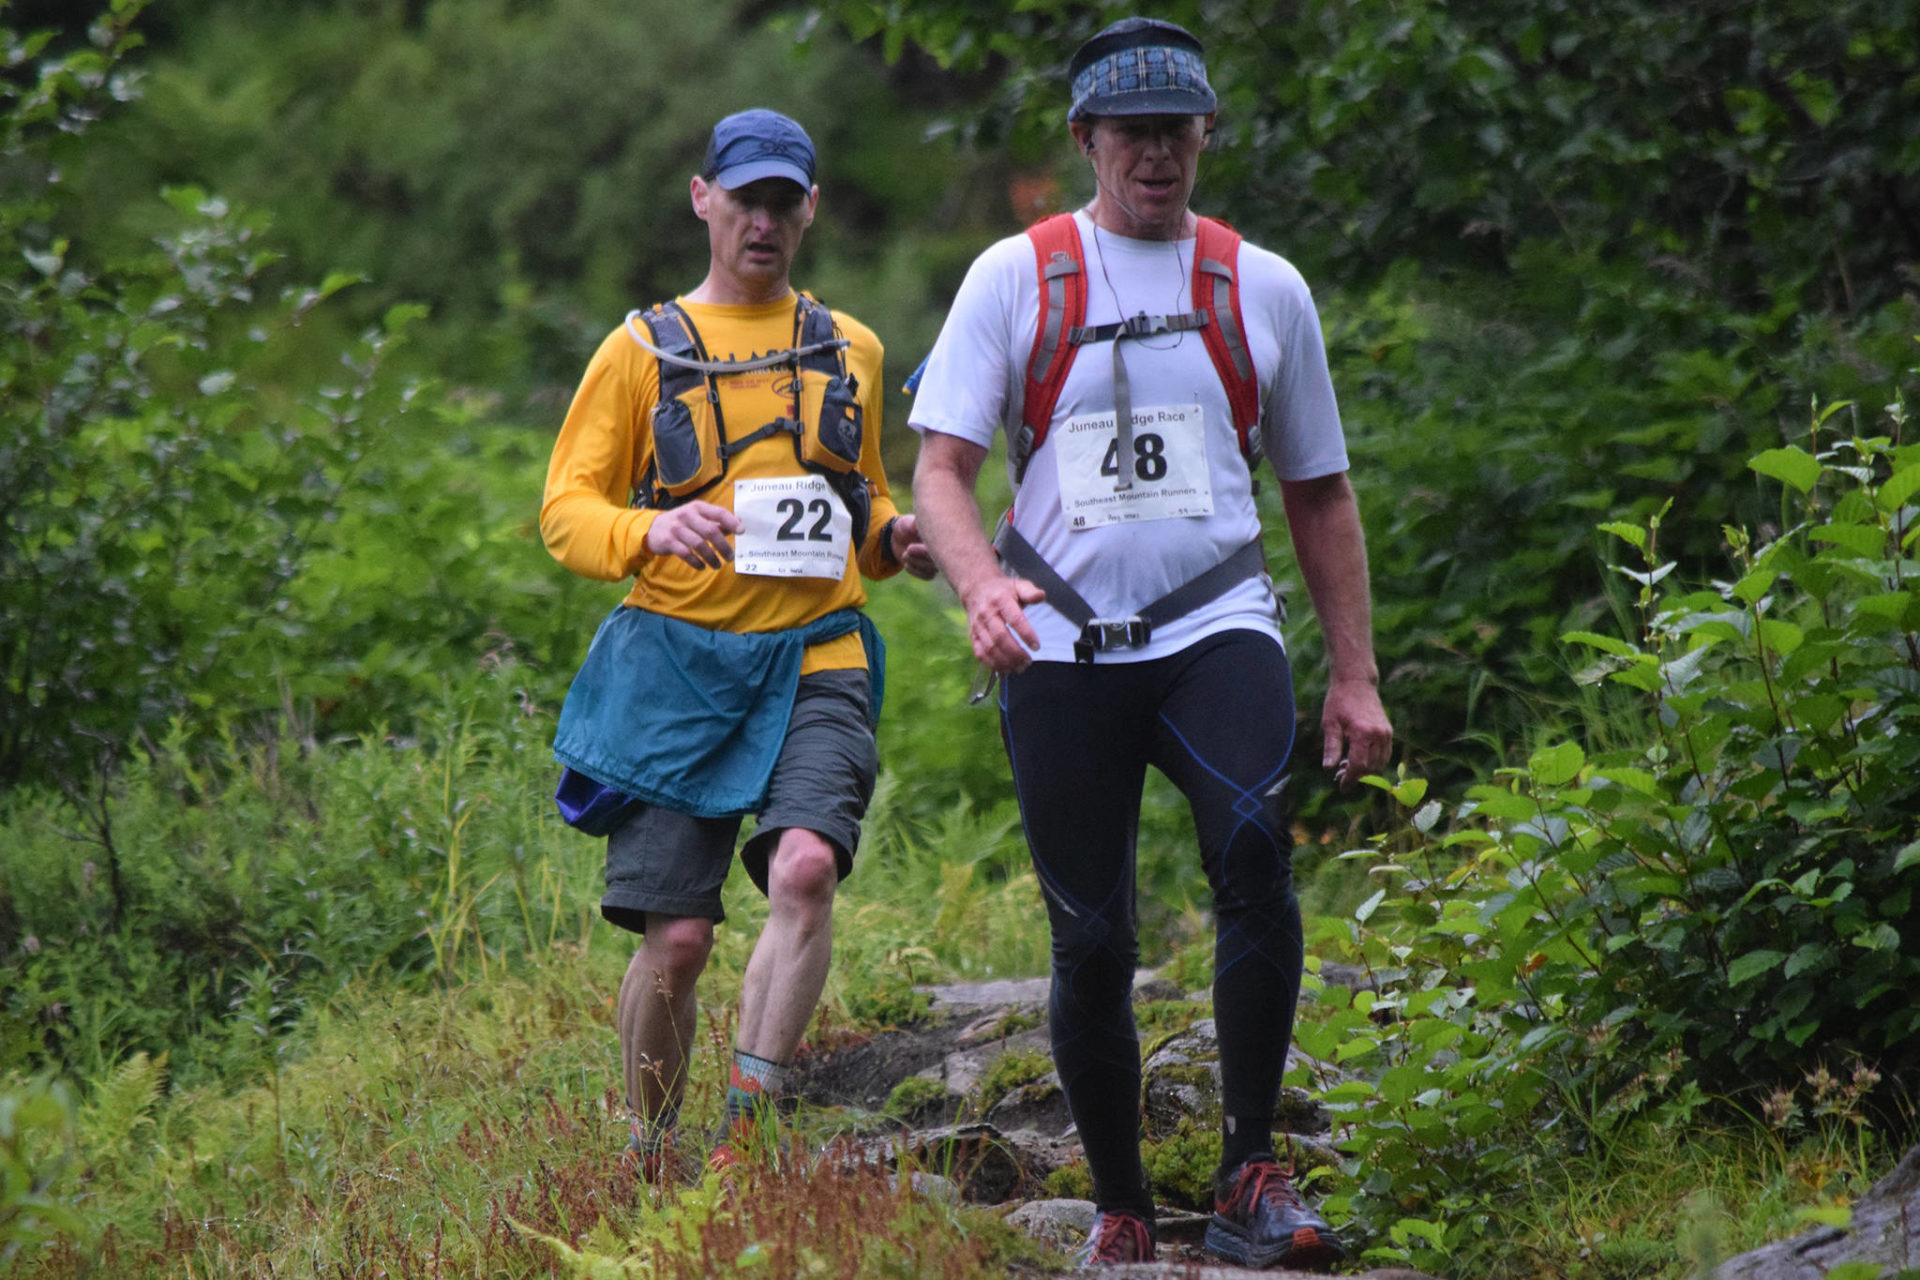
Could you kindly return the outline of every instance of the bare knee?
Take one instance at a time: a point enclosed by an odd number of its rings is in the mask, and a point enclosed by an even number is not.
[[[704,917],[677,917],[649,914],[647,932],[637,960],[656,973],[660,982],[673,994],[689,993],[706,965],[714,943],[714,922]]]
[[[798,828],[783,832],[768,869],[768,897],[774,909],[816,913],[830,909],[839,879],[837,854],[833,845],[816,833]]]

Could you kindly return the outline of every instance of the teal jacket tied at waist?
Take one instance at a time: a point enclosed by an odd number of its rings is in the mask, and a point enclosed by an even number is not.
[[[842,609],[793,630],[745,634],[714,630],[623,604],[602,623],[566,696],[554,744],[555,758],[573,772],[628,798],[700,817],[725,817],[755,812],[764,804],[768,783],[786,736],[805,648],[858,630],[867,653],[873,721],[877,725],[884,688],[884,646],[868,618],[856,609]],[[563,795],[562,811],[575,820]]]

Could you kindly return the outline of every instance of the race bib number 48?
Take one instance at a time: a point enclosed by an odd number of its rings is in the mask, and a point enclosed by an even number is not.
[[[1059,488],[1068,528],[1078,530],[1114,523],[1210,515],[1213,511],[1210,475],[1206,456],[1203,411],[1196,405],[1134,407],[1131,457],[1120,458],[1113,412],[1074,417],[1054,428],[1050,438],[1056,444]],[[1132,486],[1116,491],[1115,483],[1123,466],[1131,472]]]
[[[840,578],[845,575],[851,534],[851,519],[844,505],[823,476],[740,480],[734,484],[734,510],[746,528],[735,537],[735,572],[754,576]]]

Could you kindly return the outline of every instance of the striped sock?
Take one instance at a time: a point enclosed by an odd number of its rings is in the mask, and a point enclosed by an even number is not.
[[[764,1111],[771,1108],[773,1099],[783,1083],[787,1069],[785,1065],[735,1048],[725,1102],[725,1113],[728,1132],[735,1135]]]

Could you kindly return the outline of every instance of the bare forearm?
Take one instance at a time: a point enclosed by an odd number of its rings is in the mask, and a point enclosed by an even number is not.
[[[1373,653],[1370,593],[1364,537],[1353,492],[1344,473],[1306,481],[1282,482],[1282,493],[1296,556],[1321,625],[1332,673],[1322,714],[1322,765],[1335,770],[1342,789],[1352,789],[1362,777],[1380,773],[1390,761],[1393,729],[1378,695],[1378,672]]]
[[[948,581],[963,601],[985,582],[1003,576],[997,558],[984,529],[974,489],[985,450],[953,437],[931,434],[924,439],[912,486],[920,534]]]
[[[1030,582],[1005,575],[982,525],[974,490],[980,465],[988,454],[982,446],[939,433],[928,433],[923,442],[913,487],[920,534],[968,613],[968,635],[976,657],[998,673],[1025,669],[1040,643],[1024,609],[1044,600],[1044,592]]]
[[[1356,681],[1378,684],[1378,672],[1373,650],[1370,591],[1365,541],[1355,498],[1345,474],[1300,482],[1283,482],[1282,493],[1297,560],[1319,620],[1334,682]]]

